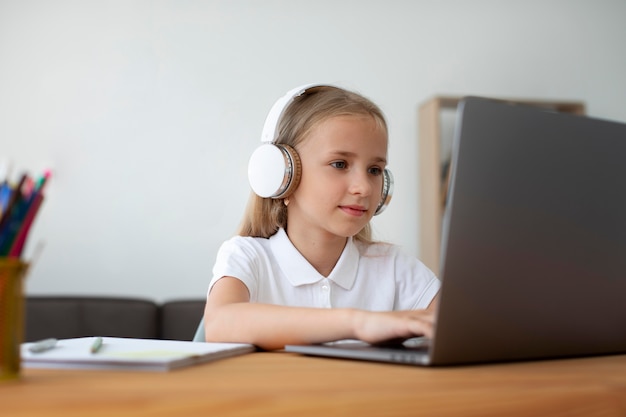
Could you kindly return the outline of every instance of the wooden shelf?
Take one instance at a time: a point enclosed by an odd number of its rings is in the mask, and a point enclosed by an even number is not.
[[[453,119],[444,120],[447,116],[454,116],[458,104],[462,97],[450,96],[436,96],[420,105],[418,117],[419,121],[418,160],[420,213],[419,218],[419,227],[420,258],[435,274],[439,273],[441,237],[441,225],[447,191],[447,181],[448,163],[450,159],[449,152],[447,145],[451,145],[453,125],[448,129]],[[563,112],[581,115],[585,115],[585,103],[577,101],[558,101],[506,99],[498,98],[505,101],[537,106]]]

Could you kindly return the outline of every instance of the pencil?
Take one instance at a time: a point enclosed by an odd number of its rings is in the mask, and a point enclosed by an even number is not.
[[[93,354],[97,353],[100,349],[102,347],[103,343],[102,337],[96,337],[90,348],[90,352]]]

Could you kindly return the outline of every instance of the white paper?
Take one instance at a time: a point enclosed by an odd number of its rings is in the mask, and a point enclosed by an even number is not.
[[[104,337],[102,346],[97,353],[91,353],[91,347],[95,338],[90,336],[85,338],[63,339],[59,340],[54,348],[38,353],[30,352],[28,348],[33,343],[24,343],[21,347],[22,366],[26,368],[60,368],[83,369],[112,369],[151,370],[164,371],[194,364],[240,355],[254,351],[254,346],[249,344],[219,343],[210,343],[148,339]]]

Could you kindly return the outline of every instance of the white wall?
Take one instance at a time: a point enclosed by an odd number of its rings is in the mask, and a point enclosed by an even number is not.
[[[247,198],[246,164],[249,154],[257,145],[264,117],[275,99],[288,89],[306,82],[333,82],[361,92],[379,104],[387,114],[391,130],[390,165],[397,179],[394,199],[387,211],[374,222],[379,237],[397,242],[417,255],[417,106],[435,94],[470,94],[520,98],[585,100],[590,115],[626,122],[626,24],[626,3],[622,0],[530,0],[522,1],[482,0],[349,0],[227,0],[215,1],[0,0],[0,153],[36,174],[49,165],[54,171],[46,200],[29,241],[28,252],[41,240],[46,245],[27,282],[29,294],[83,294],[144,296],[159,300],[204,296],[218,245],[234,233]]]

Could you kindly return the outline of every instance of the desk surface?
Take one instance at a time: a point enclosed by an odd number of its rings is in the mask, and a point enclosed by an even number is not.
[[[185,416],[337,416],[518,416],[626,416],[626,355],[560,360],[444,368],[428,368],[310,357],[280,352],[260,352],[164,373],[126,371],[48,370],[23,369],[20,380],[0,383],[0,410],[2,415],[15,417],[26,416]]]

